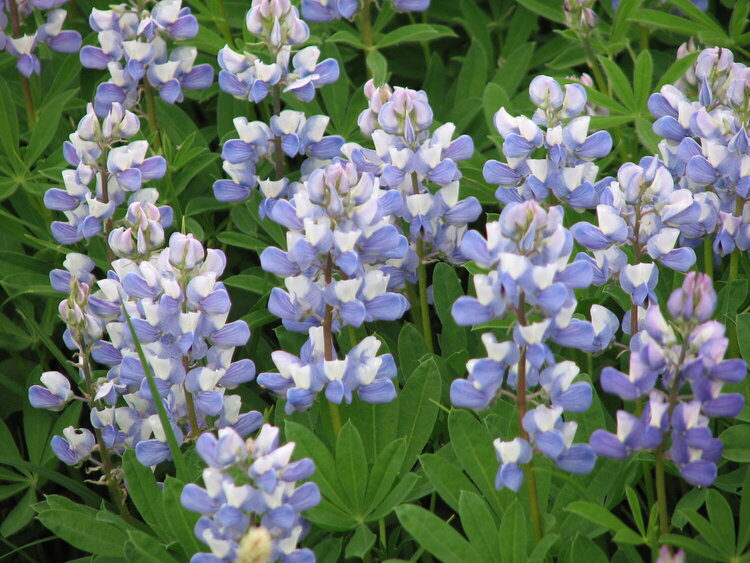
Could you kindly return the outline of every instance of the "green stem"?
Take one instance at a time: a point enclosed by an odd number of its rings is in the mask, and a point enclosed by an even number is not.
[[[640,25],[639,30],[640,50],[645,51],[649,49],[649,42],[650,34],[648,28],[644,25]]]
[[[663,535],[669,533],[669,522],[667,502],[666,497],[665,474],[665,467],[664,452],[661,447],[657,452],[655,469],[656,477],[656,488],[658,507],[659,517],[660,533]]]
[[[737,280],[739,276],[739,270],[740,252],[739,248],[735,247],[730,256],[729,273],[729,282]],[[729,347],[728,352],[729,357],[739,357],[736,324],[731,322],[728,326]]]
[[[424,243],[422,239],[418,239],[417,244],[417,252],[419,261],[418,270],[419,294],[421,314],[422,332],[429,352],[434,353],[433,339],[432,335],[429,310],[427,299],[427,291],[426,268],[423,260],[424,256]]]
[[[714,255],[712,245],[712,241],[710,237],[707,237],[703,243],[704,259],[704,273],[710,277],[713,281],[714,271]]]
[[[520,350],[520,358],[517,365],[516,402],[520,434],[524,440],[529,441],[529,436],[523,426],[523,420],[527,411],[526,378],[526,346],[522,346]],[[535,534],[537,541],[541,540],[543,536],[543,529],[538,497],[537,484],[532,460],[530,460],[524,471],[528,485],[529,497],[529,506]],[[526,314],[525,293],[520,291],[517,313],[517,319],[520,325],[526,325]]]
[[[365,55],[369,54],[372,49],[373,44],[372,33],[372,26],[370,8],[371,0],[363,0],[361,9],[360,10],[360,31],[364,45]]]
[[[434,349],[427,296],[427,282],[426,267],[424,261],[424,239],[418,238],[416,243],[417,247],[418,263],[418,280],[422,333],[429,352],[434,354]],[[412,190],[415,195],[420,193],[418,178],[416,172],[412,172]]]
[[[162,154],[163,150],[161,135],[159,128],[154,95],[153,88],[147,80],[144,83],[144,91],[146,99],[148,121],[150,130],[154,137],[154,142],[155,152]]]
[[[30,131],[35,128],[37,121],[36,111],[31,90],[30,80],[26,77],[20,74],[20,80]],[[8,0],[8,5],[11,16],[12,34],[13,38],[18,38],[22,36],[18,6],[15,0]]]
[[[340,411],[338,404],[329,401],[329,409],[331,417],[334,434],[336,438],[339,436],[342,426]]]
[[[113,466],[108,449],[104,441],[102,432],[100,428],[94,428],[94,432],[102,464],[102,471],[108,487],[111,500],[116,507],[123,518],[129,523],[133,523],[134,520],[127,507],[126,500],[113,472]],[[88,351],[81,355],[81,362],[82,370],[87,387],[88,401],[89,410],[95,409],[93,377],[92,378],[91,369],[88,358]]]

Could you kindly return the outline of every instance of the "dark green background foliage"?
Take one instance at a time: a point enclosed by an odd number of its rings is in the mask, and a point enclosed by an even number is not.
[[[518,496],[493,488],[497,466],[491,440],[512,437],[518,429],[513,404],[504,400],[479,415],[450,407],[447,388],[453,379],[464,376],[466,360],[481,354],[480,331],[456,326],[449,313],[452,302],[465,292],[467,272],[441,264],[430,271],[436,301],[432,318],[442,354],[431,355],[409,316],[403,323],[374,323],[368,327],[397,358],[399,397],[392,404],[373,406],[357,401],[342,409],[344,428],[334,440],[327,407],[285,417],[273,398],[253,384],[239,390],[245,407],[259,409],[297,445],[297,455],[315,458],[323,502],[307,514],[314,526],[306,542],[324,563],[346,558],[461,561],[649,561],[662,542],[687,549],[690,561],[745,561],[750,535],[750,410],[733,422],[718,420],[714,432],[726,442],[719,477],[711,490],[692,489],[674,474],[667,474],[673,533],[659,538],[656,511],[651,509],[641,472],[654,462],[649,452],[624,462],[601,459],[590,476],[570,476],[543,462],[537,462],[537,476],[547,535],[536,543],[522,489]],[[103,73],[81,68],[77,56],[41,50],[42,74],[31,81],[40,121],[32,132],[27,125],[14,58],[0,55],[0,560],[184,561],[203,546],[191,534],[195,517],[179,505],[180,482],[169,476],[160,495],[156,476],[128,454],[122,464],[130,485],[131,505],[144,521],[129,524],[113,513],[103,486],[88,482],[85,472],[59,464],[49,446],[50,437],[66,426],[85,422],[79,401],[56,414],[31,409],[26,390],[47,369],[75,373],[62,342],[57,307],[60,297],[49,286],[48,271],[61,265],[67,249],[54,244],[48,225],[55,217],[41,203],[45,190],[61,185],[62,144],[82,116]],[[366,57],[355,26],[348,22],[312,26],[311,42],[341,62],[342,76],[308,105],[286,96],[288,107],[331,116],[330,132],[360,143],[357,115],[367,105],[361,88],[370,73],[376,80],[426,90],[438,123],[451,122],[474,139],[477,151],[462,167],[462,196],[477,196],[489,214],[498,212],[493,188],[483,181],[481,169],[487,158],[498,158],[500,139],[492,125],[492,115],[503,105],[514,115],[532,113],[527,88],[532,76],[546,74],[562,79],[590,71],[583,43],[566,27],[561,3],[555,0],[433,0],[428,13],[411,16],[397,13],[385,1],[374,22],[374,48]],[[259,372],[272,368],[270,352],[279,348],[297,353],[303,337],[286,332],[266,309],[267,293],[279,280],[261,270],[257,255],[266,246],[285,243],[282,228],[257,217],[258,198],[231,207],[214,200],[211,185],[222,176],[220,146],[233,135],[232,117],[268,120],[267,106],[252,107],[220,93],[216,84],[173,107],[156,100],[169,173],[154,185],[175,211],[177,228],[183,224],[209,247],[222,248],[230,260],[224,278],[233,300],[232,317],[247,320],[254,334],[236,356],[254,359]],[[675,61],[676,47],[690,37],[704,45],[733,48],[737,60],[747,61],[750,37],[746,27],[750,1],[711,1],[708,13],[699,12],[688,0],[671,0],[661,7],[642,0],[623,0],[617,13],[605,2],[594,5],[600,21],[590,46],[604,74],[602,85],[589,91],[590,100],[609,112],[592,120],[592,129],[608,129],[616,142],[612,154],[601,162],[602,174],[615,174],[619,164],[657,151],[646,102],[650,93],[679,78],[696,55]],[[750,361],[747,261],[743,256],[740,280],[726,283],[717,275],[720,320],[736,328],[742,356]],[[213,0],[188,2],[201,23],[198,62],[215,63],[216,52],[224,46]],[[581,441],[601,426],[612,430],[619,400],[609,396],[595,397],[591,410],[576,417]],[[630,299],[622,292],[592,288],[578,294],[581,312],[602,303],[621,315]],[[593,359],[581,353],[567,352],[595,382],[602,367],[627,361],[614,351]],[[79,0],[63,6],[69,10],[67,26],[80,30],[87,45],[95,40],[85,21],[93,3]],[[234,39],[241,41],[248,2],[226,2]],[[683,277],[663,269],[657,291],[662,301]],[[107,263],[104,240],[93,239],[85,250],[104,269]],[[199,477],[199,459],[188,451],[190,478]],[[509,322],[480,327],[506,335]],[[584,218],[569,210],[568,224]]]

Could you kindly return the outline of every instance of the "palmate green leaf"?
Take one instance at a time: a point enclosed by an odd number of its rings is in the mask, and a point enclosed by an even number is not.
[[[721,38],[723,44],[728,43],[729,39],[724,28],[718,24],[705,12],[701,10],[689,0],[668,0],[672,5],[703,29],[711,33],[717,37]]]
[[[501,554],[497,548],[499,539],[501,546],[504,541],[503,536],[498,537],[498,531],[497,522],[490,509],[478,494],[462,490],[459,501],[459,514],[461,521],[461,526],[468,538],[482,556],[482,561],[502,563]]]
[[[441,25],[421,23],[417,23],[398,27],[394,30],[386,34],[376,42],[375,47],[379,49],[406,43],[429,41],[440,38],[447,37],[457,37],[455,33],[451,28]]]
[[[657,91],[661,89],[661,87],[667,84],[671,84],[683,76],[688,69],[694,64],[700,52],[692,52],[680,59],[676,59],[670,66],[661,76],[654,90]]]
[[[742,485],[740,502],[738,518],[739,518],[738,527],[739,533],[737,543],[737,552],[742,554],[750,543],[750,471],[748,471]]]
[[[393,512],[394,508],[404,502],[413,492],[417,487],[420,478],[414,473],[406,473],[397,483],[383,501],[380,506],[367,516],[367,522],[372,522],[384,518]],[[410,500],[421,498],[425,494],[429,494],[429,490],[425,493],[411,496]]]
[[[407,380],[406,384],[399,394],[399,412],[397,432],[397,436],[405,436],[407,440],[406,454],[401,469],[402,473],[409,471],[414,464],[417,456],[422,451],[432,432],[437,416],[438,407],[436,403],[440,400],[441,390],[441,381],[438,367],[433,359],[429,359],[417,367]]]
[[[17,502],[10,512],[5,515],[0,526],[0,536],[5,537],[11,536],[26,527],[33,518],[35,513],[33,507],[37,499],[36,492],[33,488],[30,488]]]
[[[740,463],[750,463],[750,443],[747,438],[750,432],[750,425],[746,424],[736,424],[731,426],[721,433],[720,438],[724,444],[723,457],[728,460]]]
[[[360,524],[356,527],[355,532],[347,544],[345,551],[345,558],[358,558],[362,559],[365,555],[369,553],[376,540],[375,534],[364,524]]]
[[[481,560],[478,551],[452,527],[437,516],[418,506],[406,504],[397,508],[396,513],[401,524],[412,537],[427,551],[445,563],[462,563],[468,561],[476,561]]]
[[[616,516],[602,506],[588,501],[575,501],[567,506],[565,510],[581,517],[616,533],[618,537],[617,540],[630,544],[638,545],[644,543],[643,538],[630,528]]]
[[[739,39],[743,32],[748,22],[748,16],[750,13],[750,0],[739,0],[734,7],[730,21],[729,28],[730,35],[735,44],[739,42]]]
[[[494,50],[489,26],[492,22],[492,18],[480,8],[475,0],[459,0],[459,4],[462,16],[462,23],[469,37],[480,43],[485,51],[491,59],[494,58]]]
[[[176,539],[178,547],[188,559],[195,553],[203,551],[204,547],[196,538],[193,531],[199,516],[183,508],[180,499],[185,483],[173,477],[169,476],[165,479],[162,494],[163,506],[167,524],[172,536]]]
[[[366,58],[366,64],[371,73],[376,86],[380,86],[386,83],[388,76],[388,65],[387,60],[380,52],[373,48],[368,54]]]
[[[264,249],[268,247],[268,243],[265,241],[250,235],[228,231],[220,233],[217,237],[220,242],[236,247],[252,250],[260,254]]]
[[[653,132],[652,123],[643,117],[638,117],[635,121],[637,136],[642,145],[652,154],[659,154],[658,144],[661,139]]]
[[[464,410],[453,410],[448,418],[449,433],[454,451],[462,467],[480,491],[483,496],[493,510],[498,516],[502,514],[506,505],[512,497],[509,492],[498,492],[495,488],[494,484],[498,466],[490,434],[482,423],[476,419],[474,415]]]
[[[387,446],[383,450],[378,456],[372,466],[370,473],[365,497],[366,501],[366,512],[369,514],[378,507],[390,491],[394,483],[399,476],[401,467],[406,453],[406,438],[402,437],[392,442]]]
[[[737,313],[742,307],[747,297],[748,291],[748,279],[739,279],[727,282],[718,292],[718,296],[716,312],[716,320],[726,325],[734,322]],[[717,282],[716,286],[720,286]]]
[[[119,527],[96,519],[97,512],[95,509],[74,503],[66,498],[55,495],[50,495],[45,502],[34,505],[34,509],[38,511],[37,519],[61,539],[75,547],[89,553],[97,555],[110,555],[122,552],[122,548],[129,536]]]
[[[750,361],[750,313],[741,313],[735,318],[737,333],[737,338],[741,356],[746,361]]]
[[[35,163],[47,148],[54,137],[60,123],[63,109],[67,103],[75,93],[74,89],[62,93],[47,102],[39,114],[38,122],[32,134],[24,155],[24,161],[29,168]]]
[[[472,41],[464,59],[457,80],[455,100],[457,105],[463,101],[473,98],[481,98],[487,82],[488,64],[488,57],[486,53],[479,42]],[[454,121],[461,122],[460,118]]]
[[[527,529],[526,516],[523,509],[518,500],[514,500],[503,514],[497,538],[502,561],[513,563],[522,563],[526,561],[527,557]]]
[[[547,560],[547,555],[549,551],[559,538],[559,535],[555,533],[547,532],[540,541],[536,542],[534,548],[528,558],[528,563],[541,563]]]
[[[128,530],[128,539],[123,548],[123,552],[127,561],[134,563],[176,563],[176,559],[167,551],[165,547],[152,536],[142,532],[134,530]]]
[[[608,558],[604,551],[591,540],[585,536],[578,534],[576,534],[571,550],[571,560],[576,561],[584,561],[587,563],[608,563]]]
[[[362,441],[356,426],[349,420],[341,429],[336,442],[336,466],[339,479],[338,484],[346,500],[352,515],[362,515],[364,508],[365,493],[367,488],[368,473],[367,461]]]
[[[161,537],[166,540],[167,523],[160,491],[153,473],[150,468],[144,466],[137,460],[134,450],[128,448],[123,455],[123,467],[128,484],[129,494],[139,513],[149,527]]]
[[[659,10],[651,9],[638,9],[628,17],[628,21],[670,31],[689,36],[695,35],[698,30],[695,23],[683,17],[667,13]]]
[[[711,524],[717,531],[721,538],[721,545],[731,553],[733,552],[736,540],[734,518],[732,511],[724,495],[715,489],[709,489],[706,504],[709,520]]]
[[[222,282],[227,286],[245,290],[256,294],[263,295],[270,291],[273,286],[273,284],[258,276],[241,274],[228,277]]]
[[[519,3],[529,10],[540,15],[545,18],[560,24],[564,24],[565,20],[560,3],[553,0],[519,0]]]
[[[675,534],[666,534],[659,537],[659,544],[666,544],[685,549],[688,553],[692,553],[706,558],[710,561],[720,561],[724,560],[721,554],[699,540]]]
[[[445,263],[437,263],[433,273],[433,292],[435,308],[442,325],[442,331],[440,335],[440,343],[441,351],[445,357],[467,348],[467,329],[456,324],[451,313],[453,303],[464,293],[455,268]]]
[[[424,454],[419,457],[421,465],[434,488],[443,500],[457,513],[460,507],[460,497],[463,491],[478,494],[478,490],[463,472],[452,463],[435,454]]]
[[[347,44],[356,48],[363,50],[365,46],[360,36],[349,30],[338,30],[325,40],[328,42],[341,43]]]
[[[628,29],[628,19],[631,14],[641,6],[643,0],[622,0],[619,5],[615,13],[615,17],[611,31],[610,38],[611,42],[617,42],[623,39]]]
[[[638,107],[643,110],[647,109],[646,105],[648,98],[652,92],[651,83],[653,76],[653,60],[649,50],[644,50],[639,54],[635,64],[634,75],[634,100]]]
[[[398,364],[402,374],[406,377],[410,376],[419,364],[419,360],[429,352],[422,336],[412,323],[404,323],[398,337]]]
[[[316,463],[315,481],[318,485],[323,496],[341,507],[346,507],[345,499],[339,495],[340,488],[337,467],[332,454],[317,435],[302,425],[287,418],[285,422],[285,432],[287,440],[295,442],[295,459],[310,457]]]
[[[606,74],[612,90],[625,106],[633,110],[637,109],[635,104],[633,88],[631,86],[630,82],[618,64],[608,58],[600,55],[598,58]]]
[[[646,534],[642,511],[639,498],[637,494],[633,488],[628,486],[626,489],[626,495],[631,512],[638,531],[644,537]]]

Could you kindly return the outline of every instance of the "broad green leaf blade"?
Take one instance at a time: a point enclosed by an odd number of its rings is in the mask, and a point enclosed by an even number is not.
[[[437,417],[438,407],[436,403],[440,400],[441,390],[441,382],[438,368],[434,360],[429,359],[418,366],[408,379],[406,384],[399,394],[399,415],[397,431],[397,436],[405,436],[407,440],[406,452],[401,470],[402,474],[409,471],[414,464],[417,456],[422,451],[432,432]]]
[[[586,501],[575,501],[567,506],[565,510],[586,519],[610,530],[620,535],[623,540],[635,545],[644,543],[643,539],[616,516],[611,512],[602,506]]]
[[[401,505],[396,511],[399,521],[409,534],[413,536],[422,547],[445,563],[460,563],[479,560],[479,554],[475,548],[453,528],[437,516],[419,506],[411,505]]]
[[[459,512],[462,528],[471,542],[483,557],[484,561],[501,563],[500,554],[497,549],[498,541],[498,527],[494,515],[479,495],[468,491],[461,491],[459,502]]]
[[[527,559],[527,526],[525,513],[519,502],[516,499],[506,510],[503,514],[497,539],[502,562],[517,563],[524,563]]]
[[[339,478],[338,486],[349,503],[348,507],[352,515],[361,516],[364,509],[364,504],[368,474],[367,461],[363,444],[356,426],[350,420],[341,428],[336,445],[336,466]]]

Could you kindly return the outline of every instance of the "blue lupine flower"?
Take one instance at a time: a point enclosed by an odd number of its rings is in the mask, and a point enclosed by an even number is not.
[[[513,117],[503,107],[496,113],[494,119],[495,127],[504,139],[502,150],[508,163],[491,160],[485,164],[483,172],[486,181],[500,186],[494,196],[503,203],[518,202],[530,199],[545,200],[551,192],[559,201],[567,203],[575,208],[589,208],[597,205],[601,192],[612,180],[608,178],[596,181],[598,170],[593,161],[608,155],[612,147],[611,137],[604,130],[588,135],[590,116],[577,117],[585,108],[587,101],[585,90],[580,84],[567,84],[564,88],[553,78],[542,75],[534,78],[529,87],[530,98],[537,107],[532,120],[524,116]],[[548,152],[544,159],[530,158],[532,152],[543,147]]]
[[[377,404],[391,402],[397,395],[392,379],[396,377],[396,366],[391,354],[376,355],[382,343],[373,336],[366,337],[347,353],[343,360],[324,360],[324,333],[322,327],[311,327],[309,331],[309,339],[302,348],[299,357],[284,351],[276,351],[271,354],[279,373],[263,373],[258,376],[258,383],[275,394],[286,399],[286,412],[305,411],[311,406],[318,392],[324,391],[327,399],[336,404],[343,402],[351,403],[355,390],[362,401]]]
[[[29,397],[29,401],[34,407],[56,411],[62,410],[67,403],[73,398],[73,393],[70,387],[70,383],[67,377],[56,371],[49,371],[43,373],[40,378],[43,385],[34,385],[30,387],[28,393]]]
[[[359,0],[302,0],[301,7],[302,15],[307,21],[314,22],[329,22],[340,19],[352,19],[360,7]],[[419,12],[427,10],[430,4],[430,0],[392,0],[396,9],[405,12]]]
[[[190,559],[193,563],[207,561],[231,562],[250,557],[270,561],[315,563],[313,551],[296,546],[308,529],[307,522],[299,515],[320,503],[320,492],[314,482],[307,482],[298,486],[296,482],[310,478],[315,470],[315,463],[307,457],[293,463],[291,459],[295,446],[294,441],[279,446],[279,429],[266,424],[262,428],[257,438],[245,440],[230,427],[219,430],[217,439],[211,432],[202,434],[196,444],[196,450],[208,467],[202,471],[205,488],[193,483],[187,484],[182,491],[181,502],[186,509],[202,515],[195,526],[195,536],[210,547],[212,553],[197,553]]]
[[[519,491],[523,482],[523,471],[520,466],[520,464],[528,463],[531,459],[533,454],[532,449],[528,442],[520,437],[507,442],[503,442],[498,438],[493,442],[495,449],[497,459],[501,464],[498,470],[495,481],[495,488],[501,490],[506,487],[515,492]]]
[[[747,374],[747,365],[740,359],[724,360],[727,344],[723,325],[710,320],[716,306],[716,296],[708,276],[690,271],[681,287],[673,292],[669,300],[668,310],[674,318],[668,321],[655,303],[649,307],[642,322],[642,330],[631,338],[630,370],[627,374],[610,367],[603,368],[600,378],[603,389],[631,401],[649,395],[649,401],[640,419],[624,411],[619,411],[616,435],[599,429],[592,434],[591,445],[599,455],[621,459],[636,451],[652,449],[663,445],[668,432],[671,439],[670,455],[686,481],[701,486],[709,486],[716,478],[716,463],[721,455],[721,442],[712,436],[707,419],[713,416],[736,417],[743,408],[745,399],[739,393],[721,393],[724,384],[741,382]],[[686,401],[684,389],[688,384],[691,392]]]
[[[95,445],[95,437],[88,429],[76,429],[71,426],[67,426],[63,431],[63,436],[55,435],[51,441],[51,447],[56,456],[62,461],[68,465],[76,465],[89,457]]]

